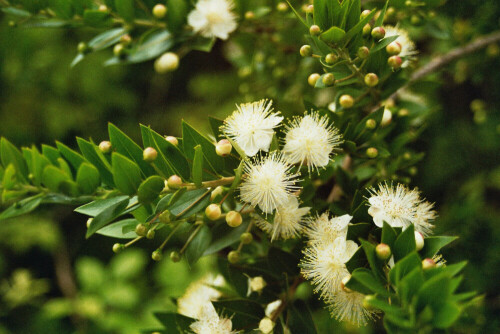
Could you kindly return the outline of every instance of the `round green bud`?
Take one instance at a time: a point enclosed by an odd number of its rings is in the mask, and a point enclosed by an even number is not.
[[[309,30],[310,34],[314,36],[316,36],[320,34],[321,32],[321,28],[317,25],[312,25]]]
[[[373,119],[368,119],[365,124],[366,128],[371,129],[375,129],[375,128],[377,124],[375,120]]]
[[[86,227],[89,228],[93,220],[93,218],[89,218],[86,222]]]
[[[172,136],[165,136],[166,141],[167,141],[173,145],[176,146],[178,146],[178,142],[179,143],[177,138]]]
[[[396,10],[395,8],[391,6],[392,7],[388,7],[386,11],[386,17],[391,18],[396,14]]]
[[[418,171],[417,167],[413,166],[408,169],[408,173],[412,176],[415,176],[416,175]]]
[[[159,221],[164,224],[167,224],[171,222],[171,214],[169,210],[164,210],[159,216]]]
[[[170,189],[175,189],[179,188],[182,184],[182,179],[177,175],[173,175],[169,177],[167,181],[167,184]]]
[[[129,34],[125,34],[120,37],[120,43],[122,43],[124,45],[129,45],[132,41],[132,39],[130,35]]]
[[[141,223],[136,226],[135,231],[138,236],[146,236],[146,234],[148,230],[146,226],[143,224]]]
[[[314,12],[314,6],[312,5],[306,5],[305,10],[306,13],[311,14]]]
[[[312,50],[310,45],[303,45],[300,49],[300,55],[303,57],[310,57],[312,54]]]
[[[157,73],[164,74],[173,71],[177,69],[179,65],[179,59],[178,55],[172,52],[166,52],[157,59],[156,60],[154,64],[154,68]]]
[[[373,308],[371,304],[371,302],[375,300],[376,298],[376,297],[372,295],[368,295],[364,297],[362,304],[363,307],[368,310],[372,310]]]
[[[247,232],[240,234],[240,241],[244,244],[249,244],[253,241],[253,237],[251,233]]]
[[[165,5],[161,4],[156,4],[153,8],[152,13],[155,18],[160,19],[161,19],[165,17],[167,13],[167,8]]]
[[[327,54],[325,58],[325,62],[330,65],[334,64],[338,59],[338,56],[333,53],[328,53],[330,54]]]
[[[416,14],[415,14],[411,16],[410,20],[411,24],[415,25],[419,26],[418,25],[422,24],[423,21],[421,16]]]
[[[347,109],[353,107],[354,103],[355,102],[353,97],[351,95],[345,94],[339,97],[339,103],[343,108]]]
[[[386,46],[386,50],[389,55],[397,55],[401,53],[402,49],[400,42],[394,41],[392,42]]]
[[[402,64],[402,59],[398,56],[392,56],[390,57],[389,57],[387,62],[390,67],[394,70],[401,68]]]
[[[229,155],[231,153],[232,147],[231,143],[226,139],[222,139],[216,144],[216,148],[215,148],[217,156],[225,157]]]
[[[214,221],[220,218],[221,214],[221,209],[220,205],[216,204],[211,204],[205,208],[205,213],[207,217],[207,218],[213,221]]]
[[[115,253],[119,253],[125,248],[123,244],[117,243],[115,243],[112,248],[113,252]]]
[[[245,78],[251,75],[252,73],[252,68],[249,66],[243,66],[245,67],[241,67],[238,71],[238,76],[241,78]]]
[[[249,20],[253,20],[255,17],[255,15],[253,11],[246,11],[244,15],[245,19]]]
[[[370,50],[365,46],[363,46],[359,48],[357,52],[357,56],[361,59],[365,59],[369,57],[370,54]]]
[[[376,86],[379,82],[379,78],[378,77],[375,73],[369,73],[365,75],[364,80],[364,81],[367,86],[372,87]]]
[[[112,146],[111,142],[107,141],[101,141],[99,145],[99,149],[102,153],[106,154],[111,152]]]
[[[148,239],[154,239],[155,235],[155,230],[153,229],[151,229],[147,232],[146,237]]]
[[[236,211],[229,211],[226,215],[226,223],[231,227],[237,227],[241,225],[242,223],[242,217],[240,213]]]
[[[390,247],[386,244],[385,243],[381,243],[376,246],[375,251],[378,258],[382,260],[386,260],[389,259],[392,254]]]
[[[82,54],[86,54],[90,52],[91,50],[89,46],[84,42],[80,42],[77,47],[78,53]]]
[[[376,158],[378,155],[378,151],[375,147],[371,147],[366,150],[367,157],[368,156],[370,158]]]
[[[152,253],[152,256],[151,256],[154,261],[160,261],[162,258],[162,254],[161,250],[158,249],[156,250]]]
[[[425,270],[427,270],[436,267],[436,263],[433,259],[429,258],[425,258],[427,259],[422,260],[422,269]]]
[[[279,12],[286,12],[288,9],[288,5],[284,2],[279,2],[276,7]]]
[[[117,57],[124,57],[125,55],[125,48],[123,44],[119,43],[115,45],[113,49],[113,54]]]
[[[172,251],[170,254],[170,258],[172,262],[176,263],[180,261],[181,259],[180,253],[177,251]]]
[[[17,26],[17,23],[15,21],[11,20],[8,22],[8,26],[12,28]]]
[[[401,117],[405,117],[409,115],[409,113],[408,109],[404,108],[400,109],[398,112],[398,116]]]
[[[329,86],[333,85],[335,81],[335,77],[334,77],[333,73],[328,73],[323,76],[322,81],[325,86]]]
[[[311,74],[308,78],[308,84],[313,87],[315,86],[317,81],[320,77],[320,74],[316,73]]]
[[[383,38],[384,38],[385,34],[385,29],[382,27],[376,27],[371,30],[371,35],[375,40],[379,40]]]
[[[234,251],[230,251],[227,257],[229,262],[229,263],[234,264],[238,263],[240,258],[240,253],[238,251],[232,250]]]
[[[412,154],[410,152],[406,152],[403,154],[403,158],[406,160],[410,160],[412,158]]]
[[[363,28],[362,30],[362,34],[363,36],[367,36],[370,35],[372,29],[371,25],[367,23]]]
[[[149,163],[153,162],[157,159],[158,153],[155,149],[151,147],[148,147],[144,149],[143,153],[143,157],[144,161],[149,162]]]
[[[361,20],[365,19],[371,12],[370,10],[365,10],[361,13],[360,18]]]

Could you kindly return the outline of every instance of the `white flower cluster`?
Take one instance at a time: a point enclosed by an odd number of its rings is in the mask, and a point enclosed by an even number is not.
[[[407,31],[400,28],[396,26],[383,26],[385,32],[385,38],[393,37],[394,36],[398,36],[395,41],[401,46],[401,51],[399,55],[403,60],[401,67],[405,68],[409,66],[411,62],[415,60],[418,53],[415,44],[410,38]]]
[[[391,185],[385,183],[379,185],[377,189],[370,189],[371,197],[368,198],[369,206],[368,212],[373,218],[374,223],[379,227],[382,227],[384,221],[392,227],[401,227],[405,229],[413,223],[415,231],[422,233],[425,237],[432,232],[433,225],[429,223],[435,219],[436,213],[433,209],[433,204],[426,201],[420,197],[420,192],[415,189],[411,190],[399,183],[395,188]]]
[[[236,16],[232,11],[234,5],[232,1],[228,0],[199,0],[196,4],[194,9],[188,16],[188,23],[195,33],[199,33],[204,37],[211,38],[216,37],[224,40],[228,38],[230,33],[234,31],[237,27]]]
[[[259,155],[255,158],[246,162],[244,169],[245,175],[240,190],[241,200],[258,208],[266,214],[274,214],[274,219],[272,224],[260,217],[256,218],[256,224],[274,239],[288,239],[299,235],[305,221],[305,217],[311,209],[307,207],[301,207],[296,193],[301,189],[297,185],[300,167],[306,166],[309,172],[326,167],[330,161],[334,150],[341,142],[338,130],[329,124],[327,116],[322,117],[316,112],[310,112],[301,117],[294,118],[285,128],[284,144],[281,152],[274,151],[265,155]],[[226,119],[220,130],[229,138],[249,157],[255,157],[260,151],[268,152],[275,136],[275,129],[279,127],[283,117],[272,109],[272,101],[263,100],[256,102],[238,105],[236,111]]]
[[[374,318],[375,313],[362,306],[364,295],[346,288],[343,285],[350,275],[345,265],[359,247],[354,241],[346,240],[348,225],[352,217],[348,215],[337,217],[330,219],[327,212],[314,219],[307,225],[305,233],[309,239],[308,246],[303,250],[304,256],[300,264],[302,275],[315,285],[315,290],[326,303],[331,313],[337,320],[350,322],[357,325],[365,325],[368,319]]]

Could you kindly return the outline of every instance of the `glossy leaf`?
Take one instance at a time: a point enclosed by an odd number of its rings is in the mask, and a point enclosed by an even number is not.
[[[162,177],[154,175],[155,176],[151,176],[142,182],[139,187],[137,193],[139,202],[144,204],[148,204],[152,202],[157,199],[159,195],[165,186],[165,181]]]
[[[212,233],[209,227],[205,225],[202,225],[194,237],[189,244],[186,249],[185,255],[188,262],[190,266],[196,263],[199,259],[204,253],[209,246],[212,238]]]
[[[117,189],[124,194],[130,195],[134,195],[137,191],[142,181],[141,175],[141,171],[137,165],[129,159],[122,155],[118,153],[113,153],[112,155],[113,177],[114,183]]]
[[[83,194],[90,194],[94,193],[96,189],[100,186],[101,181],[100,177],[99,172],[96,167],[95,167],[89,163],[85,162],[80,165],[77,174],[76,181],[80,188]]]

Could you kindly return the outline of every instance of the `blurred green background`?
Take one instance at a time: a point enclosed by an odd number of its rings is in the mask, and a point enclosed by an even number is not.
[[[9,18],[0,15],[0,134],[19,146],[60,141],[74,147],[76,136],[91,137],[96,141],[107,139],[107,122],[112,122],[136,139],[140,138],[138,123],[149,124],[159,133],[179,136],[181,118],[198,128],[208,130],[207,115],[224,117],[232,111],[235,103],[267,97],[277,98],[277,108],[288,115],[302,111],[300,95],[313,96],[313,91],[304,84],[308,73],[296,73],[283,62],[298,62],[297,52],[273,55],[256,53],[252,58],[267,57],[264,65],[250,76],[244,64],[234,57],[236,45],[218,42],[212,53],[192,52],[182,60],[179,70],[169,75],[156,75],[151,62],[128,66],[102,67],[102,63],[112,52],[92,54],[74,68],[69,68],[79,41],[89,39],[96,34],[91,30],[49,30],[12,28],[8,26]],[[85,220],[69,208],[49,206],[35,215],[0,223],[0,333],[139,333],[140,329],[155,327],[152,311],[174,310],[173,298],[178,297],[190,279],[199,277],[211,267],[213,259],[206,259],[190,272],[186,264],[167,261],[152,263],[149,249],[137,248],[112,257],[111,247],[114,241],[100,236],[85,241]],[[421,83],[431,93],[421,102],[433,107],[428,127],[412,149],[427,153],[411,185],[419,187],[427,198],[436,203],[440,216],[437,222],[437,232],[461,237],[442,253],[449,262],[469,260],[464,285],[485,295],[481,308],[469,311],[454,333],[500,332],[500,179],[500,45],[493,45],[454,63],[433,80],[441,84]],[[424,59],[468,42],[477,36],[500,29],[500,3],[496,0],[454,0],[441,7],[419,36],[418,46]],[[323,310],[314,314],[321,334],[340,328]],[[344,332],[374,332],[369,327],[361,330],[342,325]],[[266,82],[266,72],[279,84],[270,88]],[[285,41],[299,49],[300,35],[295,41]]]

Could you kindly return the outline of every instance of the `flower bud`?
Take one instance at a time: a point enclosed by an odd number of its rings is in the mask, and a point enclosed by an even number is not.
[[[427,259],[422,260],[422,269],[425,270],[427,270],[436,267],[436,263],[433,259],[429,258],[425,258]]]
[[[308,5],[305,10],[306,13],[312,14],[314,11],[314,6],[312,5]]]
[[[229,155],[231,153],[232,147],[231,143],[226,139],[221,139],[216,145],[216,152],[218,156],[225,157]]]
[[[236,211],[229,211],[226,215],[226,220],[227,224],[231,227],[237,227],[241,225],[242,221],[242,217],[240,213]]]
[[[120,37],[120,43],[122,43],[124,45],[129,45],[132,41],[132,39],[130,35],[129,34],[125,34]]]
[[[316,73],[311,74],[308,78],[308,83],[309,85],[314,87],[315,86],[317,81],[320,77],[320,74]]]
[[[379,40],[383,38],[384,38],[385,34],[385,29],[381,27],[376,27],[371,30],[371,35],[375,40]]]
[[[222,186],[217,186],[211,193],[211,195],[210,200],[214,200],[217,196],[221,196],[222,195],[224,191],[224,187]]]
[[[370,35],[371,31],[372,28],[370,24],[367,23],[363,28],[362,33],[363,36],[367,36]]]
[[[106,5],[102,4],[98,7],[98,11],[102,12],[106,12],[108,11],[108,7]]]
[[[321,32],[321,30],[319,26],[317,25],[312,25],[309,30],[310,34],[314,36],[316,36],[320,34]]]
[[[276,7],[279,12],[286,12],[288,9],[288,5],[284,2],[279,2]]]
[[[176,189],[180,187],[182,183],[182,179],[177,175],[173,175],[169,177],[167,181],[167,184],[170,189]]]
[[[415,231],[415,236],[416,250],[419,251],[424,248],[424,239],[423,235],[419,232]]]
[[[368,119],[365,124],[366,128],[369,129],[375,129],[375,128],[377,124],[375,120],[373,119]]]
[[[342,107],[347,109],[353,107],[354,103],[354,99],[351,95],[345,94],[339,98],[339,102]]]
[[[395,15],[396,14],[396,10],[395,8],[391,6],[392,7],[388,7],[386,11],[386,17],[391,17]]]
[[[402,49],[401,44],[395,41],[392,42],[386,46],[386,50],[389,55],[396,55],[400,54]]]
[[[368,15],[372,12],[369,10],[365,10],[361,13],[360,18],[360,20],[362,20],[367,17],[368,17]]]
[[[205,209],[205,213],[208,219],[214,221],[220,218],[221,214],[221,209],[220,205],[216,204],[211,204]]]
[[[338,56],[333,53],[330,53],[325,56],[325,62],[330,65],[334,64],[338,59]]]
[[[415,176],[416,175],[418,171],[417,167],[413,166],[408,169],[408,173],[412,176]]]
[[[158,249],[156,250],[152,253],[152,256],[151,256],[154,261],[160,261],[162,258],[162,254],[161,250]]]
[[[312,50],[310,45],[303,45],[300,49],[300,55],[303,57],[310,57],[312,54]]]
[[[342,288],[345,292],[349,293],[353,291],[352,290],[346,287],[346,285],[349,281],[351,277],[351,275],[348,275],[344,277],[341,282],[341,290]]]
[[[177,54],[170,52],[166,52],[168,53],[165,53],[156,60],[154,64],[155,71],[158,73],[163,74],[173,71],[177,69],[179,65],[179,58]]]
[[[266,317],[265,317],[259,322],[259,330],[264,334],[268,334],[272,333],[275,324],[270,318]]]
[[[246,20],[253,20],[255,17],[255,15],[253,11],[247,11],[244,16]]]
[[[363,300],[362,305],[365,309],[369,310],[373,309],[373,308],[370,303],[372,301],[376,299],[376,297],[372,295],[366,295]]]
[[[365,75],[364,80],[364,81],[367,86],[372,87],[376,86],[379,82],[378,76],[374,73],[369,73]]]
[[[178,146],[179,143],[177,138],[172,136],[165,136],[165,139],[173,145],[176,146]]]
[[[136,226],[135,231],[138,236],[146,236],[147,231],[147,227],[143,224],[141,223]]]
[[[332,73],[328,73],[323,76],[322,81],[325,86],[330,86],[334,84],[335,80],[335,78],[333,74]]]
[[[112,147],[111,143],[108,141],[101,141],[99,145],[99,150],[103,153],[109,153],[111,151]]]
[[[375,251],[378,258],[382,260],[386,260],[390,258],[391,254],[392,254],[389,245],[382,243],[381,243],[376,246]]]
[[[409,113],[408,109],[404,108],[400,109],[398,112],[398,116],[401,117],[405,117],[409,115]]]
[[[155,161],[158,155],[157,151],[153,148],[151,147],[147,147],[143,152],[143,160],[150,163]]]
[[[422,24],[423,20],[422,22],[422,17],[419,15],[415,14],[411,16],[410,20],[411,24],[415,25],[419,26],[418,25]]]
[[[245,244],[249,244],[253,241],[253,237],[251,233],[249,232],[245,232],[240,235],[240,239],[241,243]]]
[[[170,257],[171,261],[175,263],[179,262],[181,258],[179,252],[177,251],[173,251],[170,253]]]
[[[249,278],[249,288],[251,292],[256,292],[260,293],[265,287],[267,284],[265,280],[264,280],[262,276],[256,276],[258,277]]]
[[[365,59],[369,57],[370,54],[370,50],[365,46],[363,46],[359,48],[357,52],[357,56],[361,59]]]
[[[396,56],[393,56],[389,57],[387,62],[390,67],[394,70],[401,68],[403,62],[401,58],[401,57],[394,55]]]
[[[16,27],[17,25],[17,23],[15,21],[11,20],[8,22],[8,26],[12,28]]]
[[[385,108],[384,111],[381,123],[381,126],[384,127],[390,124],[392,120],[392,112],[387,108]]]
[[[160,19],[164,18],[167,12],[167,8],[165,5],[161,4],[156,4],[153,8],[152,13],[155,18]]]
[[[231,251],[230,251],[227,257],[229,262],[229,263],[233,264],[237,264],[235,263],[239,262],[240,255],[238,251],[233,251],[235,250]]]
[[[117,243],[115,243],[112,248],[113,252],[115,253],[119,253],[125,248],[123,244]]]
[[[148,239],[154,239],[155,235],[155,230],[153,229],[151,229],[147,232],[146,237]]]
[[[119,43],[115,45],[113,49],[113,54],[117,57],[122,58],[126,55],[125,52],[125,48],[123,44]]]
[[[89,228],[93,220],[93,218],[89,218],[86,222],[86,224],[87,228]]]
[[[77,47],[78,53],[82,54],[86,54],[90,52],[91,50],[91,48],[84,42],[80,42]]]

